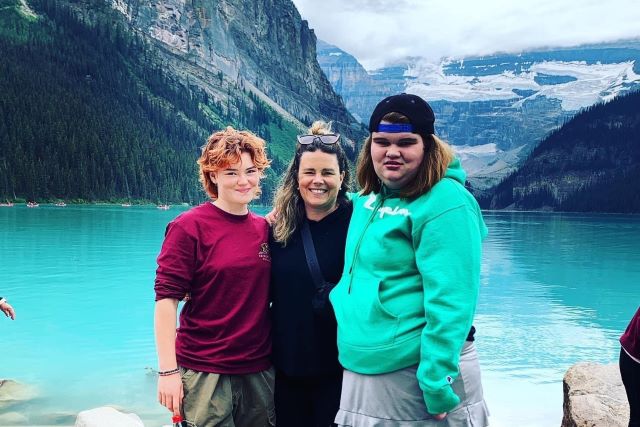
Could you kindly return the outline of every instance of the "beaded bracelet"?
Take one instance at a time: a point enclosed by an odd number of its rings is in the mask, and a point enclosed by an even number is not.
[[[158,371],[158,375],[161,376],[168,376],[179,373],[179,368],[177,368],[173,369],[164,371]]]

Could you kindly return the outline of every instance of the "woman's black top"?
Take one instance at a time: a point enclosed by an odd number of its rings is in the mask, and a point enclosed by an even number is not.
[[[271,309],[273,345],[272,356],[275,367],[289,376],[312,376],[339,375],[343,369],[338,362],[337,339],[337,325],[331,304],[327,301],[324,312],[316,313],[312,306],[312,299],[316,289],[308,267],[299,226],[284,247],[270,238],[270,245],[272,262],[271,275],[272,305]],[[343,271],[345,243],[352,210],[351,202],[342,202],[336,210],[319,221],[309,221],[310,228],[319,265],[325,280],[334,284],[338,282]]]

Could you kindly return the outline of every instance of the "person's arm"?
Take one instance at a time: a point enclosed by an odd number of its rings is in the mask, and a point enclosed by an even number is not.
[[[433,218],[414,231],[413,239],[417,266],[423,279],[426,325],[422,331],[420,360],[417,373],[417,377],[429,412],[441,418],[459,404],[460,400],[451,386],[459,374],[458,367],[461,350],[473,321],[478,296],[482,232],[476,213],[464,205],[449,210]]]
[[[154,321],[156,344],[160,372],[174,371],[178,369],[175,347],[177,311],[178,303],[177,299],[166,298],[157,301],[155,307]],[[179,415],[183,397],[183,389],[180,372],[179,371],[169,375],[159,375],[158,382],[158,396],[159,402],[173,412],[174,415]]]
[[[5,316],[9,317],[13,320],[15,320],[15,312],[12,306],[7,302],[5,298],[0,297],[0,309],[5,315]]]
[[[178,370],[175,345],[176,339],[176,325],[178,301],[183,299],[190,293],[195,267],[195,252],[196,240],[178,224],[172,223],[167,228],[162,248],[157,260],[158,264],[155,282],[156,303],[154,317],[154,327],[159,366],[159,372],[169,372],[168,375],[160,375],[158,381],[158,399],[161,404],[166,407],[176,415],[180,415],[180,411],[183,395],[181,376]]]

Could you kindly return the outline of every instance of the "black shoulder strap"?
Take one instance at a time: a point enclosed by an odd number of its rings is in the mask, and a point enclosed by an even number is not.
[[[325,281],[321,272],[312,238],[308,221],[304,218],[301,229],[301,233],[307,262],[316,289],[323,289]]]

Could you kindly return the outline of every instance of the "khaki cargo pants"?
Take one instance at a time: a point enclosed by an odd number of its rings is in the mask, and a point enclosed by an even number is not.
[[[275,374],[273,368],[253,374],[237,375],[219,374],[200,372],[180,367],[184,391],[183,408],[183,415],[186,422],[190,427],[270,427],[275,426],[275,412],[273,398]]]

